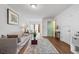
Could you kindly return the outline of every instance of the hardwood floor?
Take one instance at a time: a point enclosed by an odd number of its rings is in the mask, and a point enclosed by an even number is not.
[[[68,44],[57,39],[52,37],[43,37],[47,39],[53,44],[60,54],[73,54],[70,50],[70,45],[68,45]],[[23,47],[19,53],[19,54],[23,54],[25,50],[27,47],[28,43],[26,43],[24,47]]]
[[[55,47],[59,52],[61,54],[72,54],[72,52],[70,50],[70,45],[69,45],[66,43],[59,40],[55,38],[49,37],[45,37],[43,38],[47,38]]]

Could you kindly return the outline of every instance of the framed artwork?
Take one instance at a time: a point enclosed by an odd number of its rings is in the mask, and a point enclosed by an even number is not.
[[[19,20],[19,15],[12,10],[11,9],[7,9],[7,24],[18,24]]]

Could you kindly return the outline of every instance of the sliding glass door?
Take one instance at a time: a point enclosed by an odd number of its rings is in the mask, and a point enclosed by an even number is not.
[[[53,37],[55,37],[55,21],[48,21],[47,26],[47,32],[48,36]]]

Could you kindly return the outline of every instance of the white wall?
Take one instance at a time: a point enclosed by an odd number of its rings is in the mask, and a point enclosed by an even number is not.
[[[5,5],[0,5],[0,35],[4,34],[2,35],[12,32],[19,31],[19,26],[17,25],[8,25],[7,22],[7,8],[9,8],[9,6]]]
[[[48,20],[44,19],[42,21],[42,36],[47,36],[47,21]]]
[[[25,23],[26,24],[30,25],[31,24],[36,24],[34,23],[39,24],[42,26],[42,22],[41,24],[42,20],[39,18],[34,18],[29,15],[31,17],[28,17],[25,13],[19,12],[14,8],[10,7],[11,6],[4,4],[6,5],[1,5],[0,3],[0,37],[3,33],[3,35],[8,35],[6,34],[16,32],[21,30],[21,25]],[[15,10],[16,14],[17,12],[19,16],[19,24],[17,25],[11,25],[7,24],[7,8],[9,8]],[[17,8],[18,8],[18,7],[17,6]]]
[[[55,17],[57,23],[59,27],[60,32],[60,36],[62,37],[60,37],[62,41],[63,41],[71,45],[73,45],[71,41],[72,41],[72,36],[74,36],[74,33],[79,31],[79,5],[72,5],[71,7],[63,11],[62,13]]]

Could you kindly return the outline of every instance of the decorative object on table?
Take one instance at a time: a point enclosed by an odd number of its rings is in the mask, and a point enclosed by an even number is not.
[[[11,9],[7,9],[7,24],[18,24],[19,19],[19,15],[12,10]]]
[[[1,38],[6,38],[6,36],[5,35],[1,35]]]

